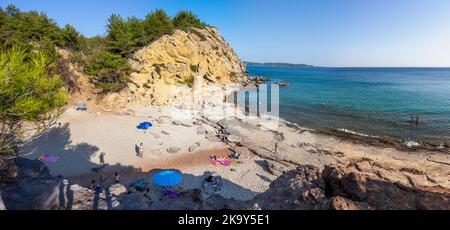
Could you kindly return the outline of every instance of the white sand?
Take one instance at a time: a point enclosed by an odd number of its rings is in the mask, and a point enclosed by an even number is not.
[[[105,174],[110,180],[114,172],[121,172],[121,183],[125,184],[141,178],[149,179],[156,170],[165,169],[179,169],[184,175],[183,188],[197,188],[201,186],[207,172],[217,171],[224,179],[224,188],[220,194],[238,199],[250,199],[257,194],[265,191],[276,177],[267,172],[262,164],[263,158],[248,152],[244,152],[240,163],[233,161],[230,167],[211,165],[208,160],[208,155],[226,156],[229,152],[228,148],[234,145],[206,139],[206,135],[197,135],[197,129],[201,126],[214,136],[218,130],[204,122],[193,125],[193,120],[183,119],[179,123],[184,123],[189,125],[172,124],[171,109],[152,107],[113,112],[77,111],[69,108],[60,119],[61,127],[57,126],[42,136],[26,144],[22,150],[31,159],[35,159],[41,154],[57,155],[61,159],[56,163],[47,163],[53,175],[62,175],[81,185],[88,186],[91,179],[98,179],[100,174]],[[227,130],[238,136],[251,147],[257,146],[273,154],[274,146],[278,135],[284,136],[278,142],[277,155],[286,161],[298,164],[309,164],[321,168],[330,164],[340,164],[359,163],[362,171],[379,174],[385,179],[406,183],[411,182],[426,186],[437,186],[450,187],[450,160],[448,155],[435,152],[409,152],[360,144],[330,136],[322,135],[305,130],[294,129],[283,124],[274,131],[267,130],[244,122],[227,120]],[[145,133],[135,127],[144,121],[152,122],[153,126]],[[144,142],[144,159],[136,157],[135,145]],[[100,167],[100,153],[104,153],[105,168],[99,174],[91,170]],[[196,142],[201,147],[192,153],[187,150]],[[168,153],[167,148],[177,147],[181,150],[176,153]],[[163,134],[165,130],[169,135]]]
[[[209,133],[214,134],[215,130],[210,126],[203,124],[188,127],[181,125],[174,125],[171,121],[169,109],[159,108],[142,108],[113,113],[111,112],[77,111],[73,109],[69,109],[64,113],[59,121],[61,125],[57,125],[40,137],[25,145],[22,151],[31,159],[35,159],[42,154],[58,155],[61,159],[56,163],[46,163],[53,175],[63,175],[87,187],[92,179],[99,180],[99,175],[91,170],[100,167],[100,156],[104,152],[104,164],[108,165],[101,171],[110,178],[113,172],[120,171],[123,184],[143,177],[147,179],[150,178],[151,173],[142,174],[157,169],[179,169],[185,176],[182,187],[187,188],[201,187],[206,172],[218,172],[224,179],[224,188],[220,193],[226,197],[233,197],[239,199],[250,199],[258,193],[267,190],[270,183],[275,177],[265,171],[260,165],[255,162],[255,156],[244,156],[239,160],[244,163],[238,164],[235,160],[230,167],[212,165],[208,160],[208,156],[225,156],[230,153],[227,145],[221,142],[213,142],[206,139],[206,135],[198,135],[196,129],[202,125]],[[144,121],[152,122],[153,126],[146,132],[137,129],[136,125]],[[144,159],[137,157],[134,146],[142,142],[144,146]],[[189,153],[188,148],[195,143],[199,143],[200,147],[195,152]],[[181,150],[177,153],[167,153],[169,147],[177,147]],[[134,172],[129,174],[121,171],[129,171],[130,167]],[[188,120],[182,120],[181,123],[193,123]],[[164,134],[160,131],[167,131],[169,135]]]

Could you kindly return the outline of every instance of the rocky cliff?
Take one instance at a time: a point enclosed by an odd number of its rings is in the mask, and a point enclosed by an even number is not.
[[[140,105],[166,105],[176,100],[173,94],[176,87],[188,90],[192,84],[194,77],[198,76],[203,78],[206,84],[242,83],[247,81],[245,66],[227,42],[222,38],[217,29],[209,27],[204,29],[176,30],[173,34],[164,36],[137,51],[129,61],[133,70],[128,88],[118,93],[114,93],[106,96],[103,101],[110,108],[118,107]]]

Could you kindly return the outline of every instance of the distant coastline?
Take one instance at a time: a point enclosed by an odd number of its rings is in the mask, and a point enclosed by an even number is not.
[[[275,67],[304,67],[302,68],[309,67],[314,67],[316,66],[305,64],[299,64],[287,63],[283,63],[269,62],[265,63],[249,62],[244,62],[245,65],[250,66],[258,66]]]

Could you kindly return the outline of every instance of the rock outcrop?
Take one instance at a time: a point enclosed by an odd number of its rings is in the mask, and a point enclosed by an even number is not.
[[[232,199],[226,199],[217,194],[204,198],[200,188],[183,191],[180,197],[175,199],[167,198],[152,201],[145,192],[129,191],[122,185],[117,184],[105,189],[95,191],[76,185],[72,185],[67,181],[57,177],[51,177],[46,166],[40,162],[20,158],[17,163],[19,169],[17,182],[3,186],[1,192],[6,209],[16,210],[31,209],[45,210],[52,209],[60,209],[83,210],[96,209],[109,210],[113,209],[132,210],[207,210],[228,209],[251,210],[367,210],[380,209],[384,210],[397,209],[409,209],[413,210],[422,209],[437,209],[450,210],[450,190],[440,187],[413,188],[399,183],[388,181],[341,166],[327,166],[321,171],[315,167],[302,165],[293,170],[284,173],[272,182],[268,190],[247,201]]]
[[[94,209],[105,210],[113,209],[119,205],[117,197],[124,194],[126,190],[124,186],[120,185],[115,185],[101,191],[96,191],[74,184],[62,178],[51,176],[47,166],[38,160],[32,160],[21,158],[17,158],[16,162],[18,173],[15,183],[8,183],[2,186],[1,195],[6,209],[11,210],[62,210],[66,209],[71,210],[90,210]]]
[[[134,105],[166,105],[171,103],[176,100],[185,96],[185,92],[190,90],[194,77],[201,77],[205,83],[222,84],[244,82],[247,80],[245,66],[230,46],[220,35],[218,29],[207,27],[204,29],[176,30],[173,34],[164,36],[137,51],[129,61],[134,72],[130,75],[132,83],[128,83],[128,88],[118,93],[114,93],[109,95],[104,98],[106,105],[110,107],[116,107]]]

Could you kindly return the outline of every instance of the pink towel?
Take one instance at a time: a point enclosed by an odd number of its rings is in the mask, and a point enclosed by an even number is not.
[[[45,154],[44,157],[44,161],[51,163],[55,163],[59,160],[59,156],[57,156]]]
[[[231,161],[226,159],[222,159],[224,160],[218,160],[220,164],[221,164],[225,166],[229,166],[231,163]]]
[[[210,161],[213,165],[217,165],[220,164],[225,166],[229,166],[231,163],[231,161],[226,159],[221,159],[213,160],[215,159],[210,159]]]
[[[217,160],[210,159],[210,162],[214,165],[220,164],[221,163]]]

